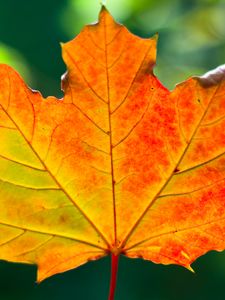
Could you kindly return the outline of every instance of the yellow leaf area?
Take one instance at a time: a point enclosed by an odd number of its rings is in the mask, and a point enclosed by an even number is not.
[[[103,6],[98,24],[86,26],[74,40],[62,45],[63,57],[69,69],[63,80],[64,99],[49,98],[43,99],[40,93],[30,90],[16,72],[6,65],[0,65],[0,258],[9,261],[38,264],[38,282],[49,276],[77,267],[89,260],[97,259],[110,253],[123,254],[129,257],[142,257],[157,263],[182,265],[188,268],[195,259],[209,250],[224,250],[225,244],[225,68],[221,67],[201,77],[194,77],[178,85],[173,92],[167,91],[152,73],[156,58],[156,38],[142,39],[133,35],[123,26],[116,23]]]

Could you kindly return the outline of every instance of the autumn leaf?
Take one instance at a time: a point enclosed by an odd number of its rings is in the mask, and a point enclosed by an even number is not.
[[[38,281],[76,267],[88,261],[100,258],[111,253],[115,265],[120,254],[133,258],[138,257],[164,264],[177,264],[191,269],[190,265],[198,257],[211,250],[222,251],[225,246],[225,66],[220,67],[200,77],[193,77],[180,84],[170,93],[153,74],[156,57],[157,36],[149,39],[142,39],[133,35],[123,26],[116,23],[103,6],[98,24],[86,26],[74,40],[62,45],[63,57],[68,69],[62,83],[65,94],[63,100],[53,97],[43,98],[40,93],[29,89],[17,73],[5,64],[0,67],[0,260],[38,264]]]

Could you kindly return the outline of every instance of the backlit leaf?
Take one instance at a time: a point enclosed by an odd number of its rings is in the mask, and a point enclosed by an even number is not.
[[[62,100],[51,97],[43,99],[40,93],[30,90],[16,72],[6,65],[0,65],[0,258],[9,261],[38,264],[38,282],[52,275],[77,267],[89,260],[102,257],[110,253],[132,257],[142,257],[157,263],[182,265],[188,268],[195,259],[210,250],[224,250],[225,243],[225,67],[221,66],[201,77],[193,77],[180,84],[170,93],[153,74],[156,57],[157,37],[142,39],[131,34],[124,26],[117,24],[103,6],[98,24],[86,26],[74,40],[62,45],[63,57],[68,69],[62,84],[65,95]]]

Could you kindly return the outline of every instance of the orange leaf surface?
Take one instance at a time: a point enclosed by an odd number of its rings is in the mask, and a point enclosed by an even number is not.
[[[52,275],[77,267],[89,260],[100,258],[110,253],[116,255],[123,254],[129,257],[142,257],[156,263],[181,265],[188,268],[196,258],[210,250],[224,250],[225,244],[225,67],[221,67],[201,77],[193,77],[180,84],[170,93],[153,74],[156,57],[156,38],[142,39],[131,34],[124,26],[117,24],[103,6],[98,24],[86,26],[74,40],[62,45],[63,57],[69,69],[63,80],[64,99],[49,98],[43,99],[40,93],[30,90],[16,72],[6,65],[0,65],[0,260],[38,264],[38,282]]]

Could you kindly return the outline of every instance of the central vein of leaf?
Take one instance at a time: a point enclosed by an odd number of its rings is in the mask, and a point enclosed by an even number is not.
[[[117,243],[117,231],[116,216],[116,212],[115,193],[115,181],[114,174],[113,155],[112,136],[111,114],[110,97],[110,86],[109,82],[108,63],[108,57],[107,36],[107,30],[106,21],[104,17],[104,28],[105,48],[105,57],[106,73],[107,83],[108,109],[109,130],[109,134],[110,152],[111,170],[112,186],[112,192],[113,208],[114,228],[114,244],[112,248],[113,249],[116,247]]]

